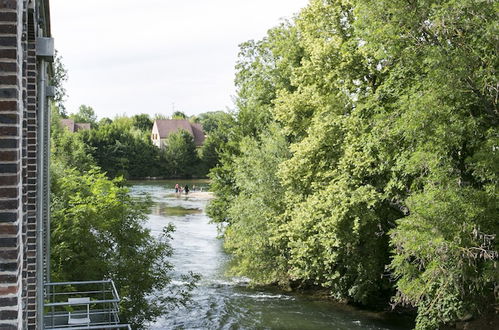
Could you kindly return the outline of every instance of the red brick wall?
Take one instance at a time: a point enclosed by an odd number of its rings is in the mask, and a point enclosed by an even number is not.
[[[34,46],[34,35],[29,33],[29,28],[34,29],[34,18],[26,13],[26,0],[0,0],[0,329],[16,329],[35,328],[35,269],[36,261],[35,254],[36,216],[35,212],[36,194],[36,57]]]

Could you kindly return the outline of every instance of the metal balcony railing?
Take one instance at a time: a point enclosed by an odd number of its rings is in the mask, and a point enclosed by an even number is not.
[[[45,283],[45,290],[46,297],[44,305],[44,323],[45,329],[131,329],[128,324],[120,324],[119,315],[119,297],[115,286],[113,280],[103,280],[101,281],[67,282]]]

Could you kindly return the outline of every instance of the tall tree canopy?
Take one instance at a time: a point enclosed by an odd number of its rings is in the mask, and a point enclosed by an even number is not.
[[[133,126],[138,129],[149,134],[150,134],[151,131],[153,126],[153,122],[147,114],[141,114],[137,115],[134,115],[132,118],[133,122]]]
[[[95,112],[91,106],[84,105],[80,105],[78,112],[69,116],[73,120],[78,123],[90,123],[92,127],[95,127],[97,121],[97,117],[95,114]]]
[[[189,133],[181,129],[179,132],[170,134],[166,140],[166,146],[164,158],[172,172],[173,177],[187,177],[191,172],[192,174],[198,163],[198,158],[193,136]]]
[[[51,84],[55,89],[55,94],[53,98],[53,103],[55,104],[58,111],[63,117],[67,116],[65,105],[65,100],[67,96],[66,90],[64,86],[68,79],[68,72],[63,63],[63,60],[58,51],[56,50],[55,58],[53,65],[53,73],[51,77]]]
[[[124,117],[115,119],[112,123],[100,126],[96,129],[82,132],[82,140],[90,147],[91,153],[99,166],[111,177],[116,177],[121,175],[127,178],[141,178],[149,176],[159,176],[167,174],[167,168],[161,166],[160,159],[160,150],[151,143],[150,136],[150,131],[142,131],[135,127],[137,120]]]
[[[231,141],[223,145],[220,165],[210,172],[217,197],[208,210],[216,221],[225,223],[226,246],[235,254],[234,271],[248,275],[260,283],[278,282],[284,285],[318,285],[328,288],[334,297],[364,304],[386,303],[390,300],[418,308],[417,328],[436,329],[442,324],[485,313],[496,299],[499,214],[498,173],[499,155],[497,55],[499,2],[490,1],[408,1],[312,0],[293,21],[270,30],[264,40],[242,43],[236,81],[238,87],[236,124],[230,131]],[[267,184],[277,190],[273,200],[258,190],[267,188]],[[272,149],[283,135],[286,143],[280,142],[279,152]],[[269,211],[259,212],[264,204]]]

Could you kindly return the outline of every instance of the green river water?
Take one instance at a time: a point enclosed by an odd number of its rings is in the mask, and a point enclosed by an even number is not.
[[[144,181],[132,183],[131,190],[134,196],[149,194],[154,202],[147,225],[157,236],[170,221],[176,228],[172,242],[175,252],[171,260],[175,267],[174,278],[180,282],[180,276],[190,271],[201,274],[202,278],[194,292],[192,301],[187,307],[174,310],[151,326],[151,329],[374,329],[412,329],[411,323],[380,314],[368,312],[305,295],[286,293],[269,289],[249,289],[247,279],[227,276],[226,272],[229,256],[222,250],[222,242],[218,237],[216,225],[211,223],[204,210],[209,201],[205,196],[185,195],[178,196],[174,192],[175,181]],[[184,181],[179,180],[178,184],[202,187],[206,192],[208,185],[206,181]]]

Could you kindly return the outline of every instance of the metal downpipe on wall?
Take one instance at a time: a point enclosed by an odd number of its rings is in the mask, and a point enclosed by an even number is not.
[[[51,192],[50,164],[51,142],[51,109],[49,100],[52,96],[47,92],[48,85],[44,85],[45,95],[45,106],[44,123],[45,127],[44,134],[45,138],[44,143],[44,173],[45,183],[43,187],[44,189],[43,212],[44,248],[44,280],[46,284],[51,281],[50,270],[50,238],[51,234],[50,229],[50,200]]]
[[[45,140],[49,137],[45,136],[46,106],[46,95],[45,91],[47,70],[47,61],[41,60],[39,64],[38,99],[37,141],[38,146],[37,169],[37,198],[36,221],[37,230],[36,234],[36,319],[37,329],[44,329],[44,270],[44,227],[43,227],[45,211],[44,209],[46,204],[44,199],[45,185],[50,184],[46,182],[45,171],[45,159],[46,155],[45,148]]]

